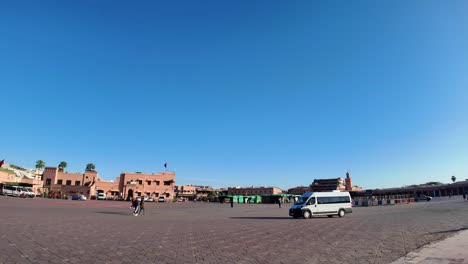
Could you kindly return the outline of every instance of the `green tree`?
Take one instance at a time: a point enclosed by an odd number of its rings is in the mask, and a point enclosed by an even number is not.
[[[36,163],[35,168],[36,166],[36,169],[40,170],[44,168],[45,166],[45,162],[41,160],[37,160]]]
[[[59,170],[62,171],[67,167],[67,162],[63,161],[58,165]]]
[[[209,199],[207,200],[214,201],[217,199],[217,196],[215,192],[210,192],[207,197]]]
[[[452,182],[455,182],[456,181],[456,177],[454,176],[451,177]]]
[[[95,169],[95,165],[91,163],[88,163],[86,166],[86,171],[94,171]]]

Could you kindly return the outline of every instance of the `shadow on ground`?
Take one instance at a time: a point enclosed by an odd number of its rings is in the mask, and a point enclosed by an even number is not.
[[[252,220],[250,219],[259,220],[279,220],[290,219],[294,219],[290,217],[229,217],[232,219],[247,219]]]
[[[97,211],[93,213],[102,214],[118,215],[132,216],[130,215],[132,215],[131,211],[130,213],[126,212],[120,212],[104,211]]]
[[[449,230],[443,231],[433,232],[429,234],[435,234],[450,233],[457,232],[461,231],[468,230],[468,227],[464,227],[462,228]]]

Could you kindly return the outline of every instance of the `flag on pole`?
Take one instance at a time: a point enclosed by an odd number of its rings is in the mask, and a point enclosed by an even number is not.
[[[0,167],[2,167],[4,163],[4,160],[1,160],[0,163]]]

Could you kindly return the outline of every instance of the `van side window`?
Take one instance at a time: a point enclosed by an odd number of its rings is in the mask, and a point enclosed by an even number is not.
[[[320,204],[325,204],[342,203],[350,203],[350,201],[349,196],[342,196],[338,197],[319,197],[317,200],[319,205]]]
[[[314,205],[315,203],[315,198],[313,198],[309,199],[309,201],[307,203],[307,205]]]

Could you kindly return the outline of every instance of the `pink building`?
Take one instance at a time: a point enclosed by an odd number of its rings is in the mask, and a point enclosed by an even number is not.
[[[120,174],[119,189],[125,199],[129,199],[135,196],[148,196],[152,197],[156,199],[161,196],[165,197],[167,201],[172,201],[174,197],[175,176],[175,172],[160,172],[156,174],[154,173],[149,174],[147,173],[133,173],[125,172]]]
[[[164,172],[148,174],[140,173],[130,173],[126,172],[117,177],[115,181],[107,181],[100,179],[96,171],[86,171],[83,173],[70,173],[61,171],[57,168],[53,167],[46,167],[43,174],[44,189],[48,192],[52,192],[59,193],[66,196],[81,194],[90,198],[100,192],[104,193],[107,198],[114,198],[121,197],[127,199],[136,196],[150,196],[156,199],[164,194],[167,201],[172,201],[174,194],[175,172]]]

